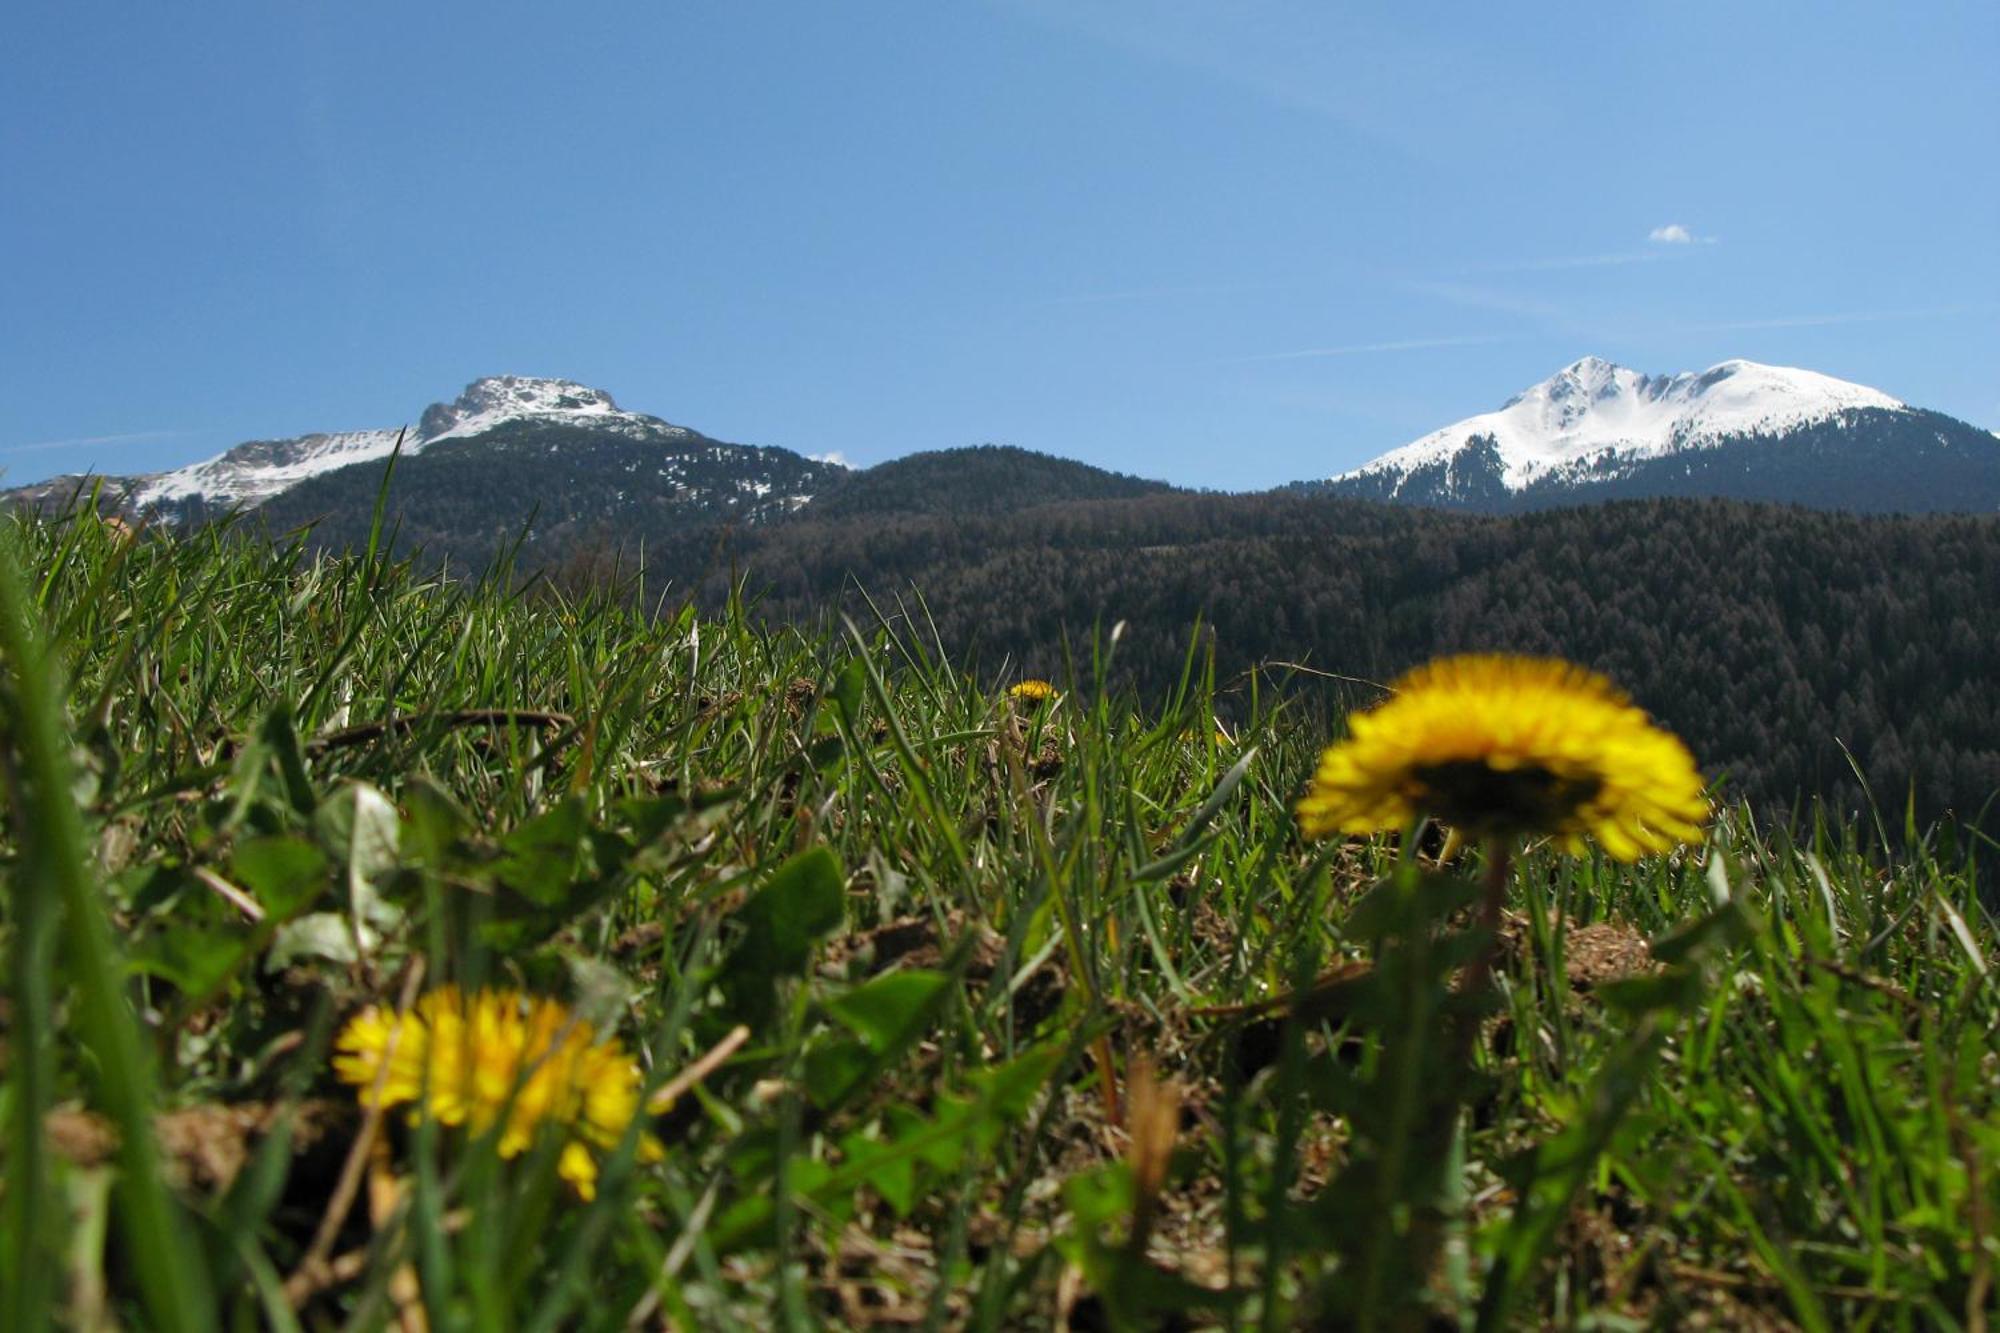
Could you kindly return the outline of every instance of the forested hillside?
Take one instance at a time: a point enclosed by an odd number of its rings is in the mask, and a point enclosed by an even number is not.
[[[644,539],[729,521],[757,523],[788,511],[823,486],[834,484],[844,470],[782,449],[723,443],[691,432],[675,439],[630,438],[580,426],[518,421],[487,435],[446,441],[396,462],[385,507],[386,527],[396,536],[394,550],[462,570],[481,570],[526,532],[528,566],[548,563],[609,544],[638,547]],[[267,501],[248,516],[251,523],[274,536],[311,523],[315,546],[338,551],[365,546],[385,467],[369,462],[313,477]]]
[[[846,474],[813,499],[807,513],[820,519],[903,514],[950,515],[998,514],[1064,501],[1129,498],[1171,490],[1167,485],[1012,446],[987,445],[919,453]]]
[[[1440,651],[1491,647],[1562,654],[1605,670],[1688,740],[1740,792],[1779,807],[1816,792],[1851,810],[1863,801],[1842,746],[1859,760],[1879,801],[1896,812],[1913,786],[1920,817],[1976,813],[2000,786],[2000,710],[1994,707],[1993,664],[2000,656],[2000,522],[1973,517],[1865,518],[1779,507],[1696,500],[1625,502],[1496,520],[1328,499],[1168,495],[1110,504],[1059,504],[1001,518],[786,524],[672,542],[649,556],[650,578],[680,573],[711,606],[724,598],[734,570],[768,618],[809,620],[827,607],[861,608],[861,589],[890,604],[915,588],[947,649],[982,668],[1060,674],[1066,638],[1086,655],[1091,631],[1125,621],[1117,662],[1145,690],[1163,690],[1179,675],[1191,625],[1203,621],[1225,678],[1266,662],[1283,661],[1377,681]]]

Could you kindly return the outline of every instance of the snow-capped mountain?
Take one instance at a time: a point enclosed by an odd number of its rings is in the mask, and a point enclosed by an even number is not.
[[[196,499],[224,506],[235,503],[254,505],[309,477],[344,466],[385,459],[405,432],[397,428],[325,434],[311,434],[291,439],[247,442],[210,458],[172,471],[133,479],[132,502],[136,507],[150,509]]]
[[[607,392],[571,381],[507,375],[477,379],[454,402],[433,404],[423,412],[415,429],[387,428],[244,443],[206,460],[169,472],[132,480],[131,503],[138,509],[160,509],[196,499],[209,507],[254,506],[311,477],[351,465],[387,459],[400,437],[407,457],[443,440],[473,438],[516,423],[575,426],[632,438],[686,439],[694,433],[654,417],[620,410]]]
[[[1988,509],[2000,499],[2000,452],[1987,432],[1906,404],[1877,390],[1807,370],[1730,359],[1703,372],[1653,376],[1587,356],[1516,396],[1500,408],[1444,427],[1321,484],[1321,488],[1368,498],[1451,507],[1503,509],[1618,496],[1686,494],[1781,500],[1857,509]],[[1969,468],[1973,491],[1958,490]],[[1958,481],[1932,487],[1947,474]]]
[[[685,530],[760,525],[789,516],[850,479],[850,469],[784,449],[727,443],[649,415],[622,410],[605,391],[564,379],[498,376],[476,380],[455,399],[423,410],[414,426],[249,442],[178,470],[136,478],[57,477],[1,495],[18,504],[61,510],[83,490],[99,485],[98,505],[160,523],[191,526],[249,509],[247,528],[274,534],[304,531],[315,547],[338,550],[370,542],[387,459],[401,438],[401,458],[390,481],[385,514],[393,549],[462,570],[484,568],[505,550],[518,553],[522,570],[609,553],[637,552]]]
[[[1521,490],[1541,478],[1568,473],[1603,474],[1617,465],[1744,435],[1781,432],[1860,408],[1899,410],[1906,405],[1879,391],[1809,371],[1732,359],[1701,373],[1649,376],[1595,357],[1585,357],[1513,398],[1496,411],[1474,416],[1426,435],[1332,480],[1371,475],[1394,476],[1400,481],[1428,467],[1451,460],[1469,448],[1497,452],[1501,483],[1510,491]]]

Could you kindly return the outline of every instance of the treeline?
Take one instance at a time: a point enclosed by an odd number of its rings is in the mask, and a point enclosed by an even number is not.
[[[1059,675],[1066,644],[1125,621],[1118,657],[1128,682],[1147,692],[1172,685],[1197,620],[1206,625],[1224,678],[1279,660],[1379,682],[1438,652],[1494,648],[1562,655],[1606,671],[1693,746],[1706,768],[1739,793],[1784,808],[1817,793],[1849,811],[1864,801],[1846,752],[1860,764],[1877,799],[1897,819],[1912,789],[1920,818],[1977,814],[2000,787],[2000,701],[1993,684],[2000,643],[2000,521],[1976,517],[1867,517],[1720,501],[1644,500],[1489,519],[1294,495],[1220,496],[1167,494],[1109,503],[1055,504],[1010,515],[788,523],[688,534],[648,552],[649,583],[671,576],[704,605],[720,602],[736,578],[768,617],[808,620],[834,607],[865,615],[864,589],[882,606],[916,591],[947,648],[987,669]]]
[[[918,514],[936,516],[993,515],[1059,502],[1130,498],[1172,490],[1167,485],[1016,447],[987,444],[978,446],[918,453],[845,474],[814,497],[805,513],[819,521],[896,514]]]

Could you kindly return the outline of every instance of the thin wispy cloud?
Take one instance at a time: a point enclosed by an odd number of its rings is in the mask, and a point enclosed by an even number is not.
[[[1657,246],[1678,247],[1716,244],[1717,237],[1698,235],[1682,223],[1669,223],[1650,230],[1648,240]]]
[[[185,430],[154,430],[148,431],[30,442],[0,447],[0,454],[11,454],[67,448],[123,443],[181,437],[191,433]]]
[[[1486,345],[1511,340],[1507,335],[1465,335],[1457,336],[1410,339],[1299,349],[1290,351],[1221,358],[1219,363],[1226,364],[1285,361]]]
[[[1216,23],[1211,7],[1196,3],[1136,7],[1113,0],[1002,0],[1002,6],[1049,26],[1105,45],[1129,57],[1192,73],[1285,107],[1330,119],[1352,133],[1414,152],[1428,152],[1397,108],[1395,95],[1406,85],[1401,72],[1416,64],[1437,75],[1440,58],[1434,47],[1399,43],[1391,32],[1343,10],[1328,10],[1330,29],[1273,19]],[[1436,95],[1476,99],[1479,90],[1468,86],[1480,68],[1469,64],[1454,78],[1439,78]],[[1374,58],[1358,59],[1354,52],[1365,43]]]
[[[1566,326],[1570,319],[1568,311],[1546,299],[1483,286],[1453,282],[1419,281],[1406,284],[1408,290],[1460,307],[1489,311],[1542,321],[1558,327]]]
[[[1991,306],[1955,306],[1947,307],[1805,314],[1679,326],[1677,332],[1718,332],[1817,327],[1861,323],[1941,318],[1995,309]]]
[[[1190,296],[1247,294],[1285,289],[1280,283],[1247,283],[1192,284],[1080,293],[1046,298],[1034,303],[1040,305],[1076,305],[1129,302]]]
[[[1470,271],[1496,273],[1548,271],[1622,266],[1655,262],[1674,257],[1671,252],[1655,250],[1591,254],[1503,262],[1482,266]]]

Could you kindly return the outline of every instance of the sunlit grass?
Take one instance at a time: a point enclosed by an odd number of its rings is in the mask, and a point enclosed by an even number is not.
[[[1390,1055],[1396,1029],[1346,1003],[1375,950],[1349,908],[1398,863],[1394,838],[1304,843],[1292,810],[1350,698],[1245,680],[1221,698],[1199,652],[1168,699],[1140,701],[1105,692],[1108,634],[1034,707],[1008,697],[1006,664],[952,661],[917,604],[880,603],[876,621],[807,634],[682,613],[666,587],[567,593],[502,577],[450,585],[374,559],[318,560],[214,532],[132,541],[89,520],[8,527],[22,576],[6,615],[6,1267],[12,1328],[110,1314],[126,1325],[374,1327],[424,1314],[431,1327],[982,1325],[1310,1324],[1330,1281],[1344,1201],[1327,1195],[1350,1143],[1339,1090]],[[1891,853],[1874,822],[1774,830],[1729,810],[1700,850],[1629,865],[1526,848],[1501,930],[1498,1013],[1479,1032],[1483,1090],[1468,1104],[1439,1218],[1448,1233],[1428,1301],[1469,1320],[1554,1174],[1521,1174],[1592,1125],[1606,1128],[1513,1298],[1516,1321],[1967,1327],[1990,1299],[2000,1233],[2000,1004],[1991,972],[2000,936],[1976,889],[1973,845],[1905,829]],[[332,1034],[357,1011],[446,983],[547,994],[639,1056],[645,1090],[673,1101],[598,1153],[594,1201],[562,1182],[560,1134],[503,1155],[489,1136],[397,1113],[371,1126],[331,1067]],[[1698,972],[1656,974],[1638,941],[1666,938],[1729,901],[1742,932],[1706,943]],[[238,1124],[236,1157],[197,1154],[187,1124]],[[1597,1104],[1624,1068],[1643,1069],[1614,1121]],[[84,1141],[97,1116],[126,1135],[115,1158]]]

